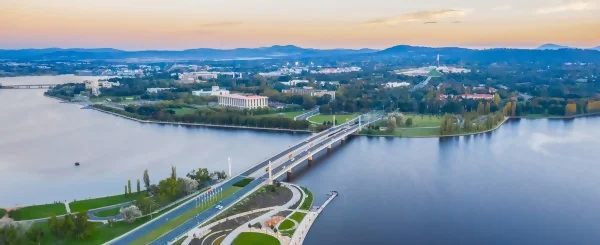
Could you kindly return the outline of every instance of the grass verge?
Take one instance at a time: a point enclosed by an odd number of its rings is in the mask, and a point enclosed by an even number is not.
[[[250,183],[255,179],[251,178],[246,178],[244,179],[239,181],[233,184],[233,186],[240,187],[244,187]]]
[[[307,196],[300,207],[300,209],[305,210],[310,210],[311,207],[313,203],[314,198],[313,195],[307,188],[303,187],[302,188]]]
[[[124,194],[91,199],[72,202],[69,205],[72,212],[79,212],[114,205],[132,201],[136,200],[139,196],[145,195],[145,192],[141,192],[140,194],[135,193],[125,196]]]
[[[281,230],[286,230],[294,227],[295,224],[291,221],[287,219],[285,220],[280,224],[278,229]]]
[[[279,117],[293,119],[298,116],[299,116],[307,112],[306,110],[301,110],[303,111],[299,111],[285,112],[277,113],[261,115],[255,116],[258,117]]]
[[[143,245],[148,244],[182,224],[194,217],[195,215],[204,211],[210,208],[215,204],[224,199],[228,197],[234,193],[240,190],[241,188],[232,186],[224,190],[223,191],[222,197],[209,201],[205,205],[197,207],[188,211],[169,221],[160,227],[151,231],[138,239],[131,244]]]
[[[5,214],[8,212],[4,209],[0,209],[0,219],[5,216]]]
[[[181,238],[173,243],[173,245],[181,245],[185,240],[186,238],[187,240],[187,236],[185,236]]]

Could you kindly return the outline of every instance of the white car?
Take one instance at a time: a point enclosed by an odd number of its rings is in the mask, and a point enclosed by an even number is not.
[[[224,208],[222,207],[224,206],[218,205],[217,204],[216,209],[220,210]]]

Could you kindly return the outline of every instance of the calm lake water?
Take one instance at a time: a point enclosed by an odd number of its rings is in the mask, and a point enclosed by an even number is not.
[[[330,153],[323,153],[311,168],[306,166],[294,172],[293,182],[309,187],[315,195],[317,204],[323,203],[328,191],[337,190],[340,194],[325,210],[315,223],[304,243],[311,245],[330,244],[600,244],[600,147],[600,117],[571,120],[530,120],[510,121],[492,134],[444,139],[411,139],[355,137]],[[0,171],[2,178],[0,189],[0,206],[23,205],[122,193],[127,180],[141,178],[143,170],[148,169],[153,180],[168,176],[171,165],[176,165],[180,175],[194,168],[206,167],[212,170],[225,170],[228,156],[232,157],[235,173],[300,140],[307,135],[240,130],[229,130],[141,124],[43,97],[43,90],[0,90]],[[81,162],[83,166],[73,167],[75,161]]]

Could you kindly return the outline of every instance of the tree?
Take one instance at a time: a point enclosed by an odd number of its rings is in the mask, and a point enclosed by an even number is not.
[[[481,102],[479,102],[477,108],[477,112],[479,115],[483,115],[485,111],[484,104]]]
[[[154,208],[155,205],[151,198],[140,196],[138,198],[135,203],[137,207],[141,210],[143,214],[147,214],[151,212]]]
[[[396,118],[394,117],[389,117],[388,120],[388,125],[387,130],[390,132],[394,131],[394,130],[397,126],[396,122]]]
[[[150,180],[147,168],[144,172],[143,177],[144,185],[145,183],[146,190],[149,190],[150,186]]]
[[[490,112],[490,105],[491,107],[490,103],[486,102],[485,105],[484,113],[487,114],[491,113]]]
[[[62,220],[61,231],[61,235],[62,233],[63,237],[69,237],[73,235],[74,235],[75,229],[75,222],[74,218],[72,214],[68,214],[64,216]]]
[[[198,182],[195,180],[188,177],[180,177],[178,180],[179,183],[182,188],[184,193],[187,194],[188,194],[192,193],[198,189]]]
[[[142,216],[142,213],[137,206],[133,205],[132,205],[128,207],[123,207],[120,209],[120,213],[125,221],[130,223],[134,221],[138,218]]]
[[[88,217],[87,212],[78,212],[76,216],[75,221],[74,231],[73,233],[76,238],[81,240],[84,239],[88,238],[92,233],[94,229],[94,223],[88,222]]]
[[[212,179],[212,178],[207,168],[199,168],[198,170],[194,170],[186,175],[188,177],[197,181],[199,185],[199,186],[203,186]]]
[[[11,224],[3,227],[0,227],[0,244],[14,245],[18,245],[23,244],[23,240],[19,229],[16,225]]]
[[[31,241],[35,243],[40,244],[42,237],[43,239],[44,233],[41,228],[34,226],[35,227],[31,227],[26,233],[26,237]]]
[[[413,119],[409,117],[409,118],[406,119],[405,125],[408,127],[412,126],[413,122]]]
[[[511,105],[511,115],[513,116],[517,116],[516,111],[517,103],[515,102],[514,101]]]
[[[126,186],[125,184],[124,188],[125,196],[128,196],[127,184]]]
[[[220,171],[222,172],[216,171],[212,174],[215,174],[213,175],[217,177],[216,178],[220,180],[225,179],[228,177],[226,173],[224,172],[226,171]]]
[[[496,106],[498,106],[500,103],[501,99],[499,95],[497,94],[499,93],[495,93],[493,97],[493,101]]]
[[[62,232],[61,226],[61,222],[58,220],[56,216],[51,216],[48,220],[48,226],[50,230],[51,233],[58,237],[60,237]]]
[[[137,193],[139,194],[141,190],[140,180],[138,178],[137,183]]]
[[[577,112],[577,104],[573,103],[568,103],[565,109],[565,116],[571,116],[576,114]]]
[[[175,180],[177,179],[176,168],[175,166],[172,166],[171,171],[172,169],[171,173],[171,177],[174,181]]]
[[[178,197],[179,192],[181,189],[179,185],[179,183],[176,179],[168,178],[163,180],[159,181],[158,190],[159,198],[162,204],[165,204],[173,200]]]
[[[132,193],[131,190],[131,180],[128,180],[127,189],[128,193],[131,194]]]

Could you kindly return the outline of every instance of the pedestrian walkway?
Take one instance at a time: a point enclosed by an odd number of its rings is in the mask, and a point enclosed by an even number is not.
[[[64,204],[67,212],[68,214],[71,213],[70,206],[69,207],[70,202],[65,202]]]
[[[299,245],[303,244],[304,239],[306,236],[310,228],[318,216],[323,210],[338,194],[337,192],[331,192],[330,196],[323,205],[316,209],[316,211],[311,211],[307,214],[299,225],[291,239],[289,245]]]
[[[248,223],[252,224],[259,223],[263,224],[264,222],[280,212],[289,210],[289,208],[295,204],[300,201],[302,195],[299,190],[300,188],[294,188],[298,186],[291,184],[286,183],[282,185],[286,185],[292,191],[293,195],[292,199],[285,204],[281,206],[279,206],[265,214],[264,214],[259,217],[252,220]],[[225,238],[220,245],[230,245],[237,236],[243,232],[258,232],[271,235],[279,239],[281,244],[289,244],[289,238],[281,235],[280,233],[274,233],[271,229],[267,227],[263,227],[263,229],[249,228],[244,225],[237,228],[230,233]]]

